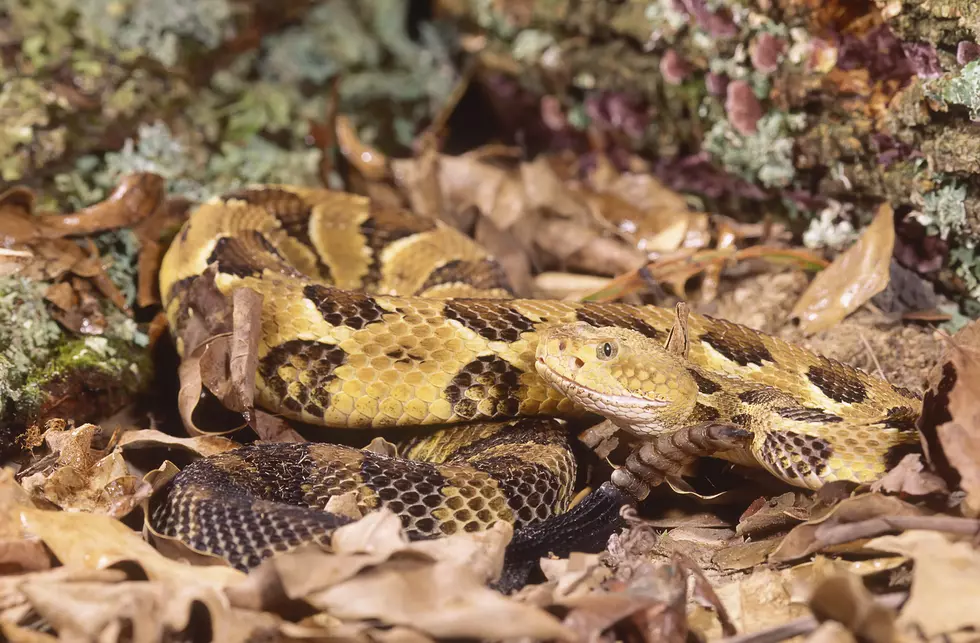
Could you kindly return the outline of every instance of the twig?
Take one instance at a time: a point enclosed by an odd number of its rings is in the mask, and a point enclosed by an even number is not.
[[[872,360],[880,378],[887,381],[887,378],[870,344],[863,333],[859,332],[859,337]]]

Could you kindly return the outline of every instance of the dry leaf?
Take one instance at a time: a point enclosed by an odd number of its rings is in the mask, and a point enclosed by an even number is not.
[[[510,532],[505,526],[480,534],[461,533],[436,541],[408,543],[399,520],[392,512],[382,509],[336,531],[331,540],[331,554],[309,546],[264,561],[242,584],[227,591],[232,604],[253,609],[287,599],[301,599],[339,619],[378,621],[385,624],[408,627],[438,637],[495,639],[521,636],[566,639],[571,635],[552,616],[538,609],[509,600],[486,586],[488,574],[497,573]]]
[[[146,542],[136,533],[117,520],[106,516],[82,513],[71,513],[30,509],[20,509],[20,519],[26,531],[39,537],[64,565],[90,569],[103,569],[125,561],[133,561],[142,568],[150,580],[168,580],[179,584],[224,587],[241,581],[245,576],[237,570],[226,567],[195,567],[167,559]]]
[[[45,619],[63,640],[92,641],[116,641],[125,638],[134,642],[150,643],[168,639],[181,632],[190,624],[194,602],[209,606],[212,613],[220,610],[221,601],[218,593],[201,586],[182,587],[162,583],[128,582],[114,584],[75,582],[52,582],[34,581],[23,584],[22,590],[30,603],[41,617]],[[205,623],[197,623],[198,628]]]
[[[48,237],[88,235],[111,229],[131,226],[150,216],[163,201],[165,182],[161,176],[150,173],[134,173],[123,178],[115,190],[103,201],[69,215],[59,215],[47,214],[36,217]]]
[[[760,498],[749,507],[742,515],[736,528],[736,533],[742,537],[760,538],[777,532],[786,530],[809,518],[813,501],[804,494],[796,492],[788,492],[767,500]]]
[[[893,497],[871,493],[845,499],[829,510],[796,527],[786,536],[781,544],[770,556],[770,562],[788,562],[831,547],[838,547],[843,544],[854,542],[869,536],[860,530],[851,530],[852,524],[865,522],[878,517],[899,516],[923,516],[923,511],[912,505]]]
[[[846,627],[835,621],[828,621],[823,623],[806,638],[806,643],[857,643],[857,640],[851,632]]]
[[[831,265],[818,274],[793,308],[790,317],[799,318],[802,331],[811,334],[830,328],[857,309],[887,286],[890,273],[890,265],[895,239],[893,209],[889,204],[882,204],[872,222],[862,233],[858,241],[833,261]]]
[[[913,558],[915,562],[910,595],[900,612],[897,625],[914,637],[917,630],[929,639],[968,628],[980,629],[980,612],[977,608],[980,595],[980,553],[968,542],[952,542],[938,532],[917,530],[894,536],[883,536],[870,541],[866,546],[876,550],[894,552]]]
[[[377,620],[385,624],[410,626],[437,637],[496,639],[519,637],[573,639],[572,634],[544,611],[512,601],[488,587],[465,567],[444,561],[434,562],[400,558],[369,569],[342,583],[307,596],[306,601],[343,619]]]
[[[614,195],[632,207],[632,211],[628,209],[604,208],[601,214],[627,236],[635,240],[636,247],[643,252],[654,253],[664,253],[674,251],[681,247],[705,247],[711,241],[708,218],[705,214],[691,211],[684,197],[665,186],[652,175],[637,173],[622,173],[599,190],[604,194]]]
[[[807,607],[794,597],[790,582],[785,575],[761,566],[748,575],[716,586],[715,590],[739,632],[752,633],[785,623],[808,614]],[[689,608],[690,626],[708,640],[722,637],[721,625],[712,610],[696,605]]]
[[[859,576],[847,573],[839,573],[826,578],[815,587],[809,599],[809,604],[812,612],[821,621],[833,620],[841,623],[857,636],[860,640],[870,643],[892,643],[895,637],[895,615],[893,610],[876,602],[871,592],[867,590]]]
[[[949,494],[948,489],[944,481],[938,476],[926,470],[920,454],[912,453],[907,455],[891,470],[871,485],[871,491],[912,496],[923,496],[933,494]]]
[[[308,441],[284,419],[256,408],[252,412],[253,421],[251,425],[259,439],[266,442],[280,443],[285,442],[300,443]]]
[[[931,435],[934,422],[940,422],[935,428],[935,437],[945,459],[958,475],[958,487],[967,493],[964,502],[964,510],[967,515],[980,516],[980,321],[973,321],[950,339],[950,346],[945,357],[941,360],[931,378],[940,381],[930,391],[926,398],[921,429],[924,435]],[[935,457],[934,449],[929,449],[930,459]]]
[[[79,510],[108,515],[119,518],[127,514],[149,497],[151,488],[131,472],[120,452],[116,451],[103,456],[103,452],[92,448],[92,442],[99,428],[93,425],[87,424],[70,431],[60,431],[50,430],[45,433],[45,440],[57,460],[50,466],[44,466],[42,470],[26,469],[22,481],[25,489],[32,494],[64,510]],[[47,464],[46,460],[39,465]]]
[[[223,453],[242,446],[232,440],[219,436],[204,436],[180,438],[152,429],[146,429],[124,432],[116,443],[118,448],[125,450],[130,449],[141,449],[159,447],[175,447],[187,450],[201,457],[206,457]]]

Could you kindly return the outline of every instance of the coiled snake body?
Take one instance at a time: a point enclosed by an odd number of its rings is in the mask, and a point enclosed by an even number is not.
[[[514,299],[497,263],[470,239],[447,226],[346,193],[284,186],[257,186],[197,206],[164,257],[159,284],[172,330],[182,353],[181,329],[197,314],[187,295],[198,280],[211,278],[222,294],[249,287],[263,296],[256,390],[256,403],[268,411],[306,423],[348,429],[431,426],[431,433],[402,442],[398,458],[326,443],[251,446],[195,462],[180,472],[149,517],[153,529],[248,569],[273,552],[324,539],[344,519],[328,510],[330,499],[352,491],[361,511],[386,506],[399,515],[413,538],[484,529],[502,519],[521,529],[567,510],[577,470],[562,420],[596,411],[639,434],[668,435],[687,426],[723,422],[751,434],[750,444],[728,458],[759,464],[789,483],[813,488],[833,479],[873,480],[916,441],[914,426],[920,403],[915,395],[867,374],[737,324],[692,314],[689,321],[689,346],[682,356],[663,354],[675,317],[673,311],[650,306]]]

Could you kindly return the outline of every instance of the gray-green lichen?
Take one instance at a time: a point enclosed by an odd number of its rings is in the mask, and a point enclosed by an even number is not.
[[[954,272],[963,282],[964,287],[975,302],[980,302],[980,255],[977,241],[973,239],[963,239],[960,244],[953,248],[950,252],[949,263]]]
[[[23,389],[23,385],[37,364],[44,364],[62,337],[60,328],[47,312],[43,298],[46,284],[40,284],[17,277],[2,277],[0,281],[0,335],[0,419],[13,410],[11,406],[22,402],[33,404],[33,400],[25,400],[26,393]]]
[[[168,66],[178,62],[182,40],[191,41],[208,50],[216,48],[222,41],[234,35],[232,24],[233,10],[228,0],[169,0],[165,2],[158,0],[83,0],[74,4],[79,18],[79,31],[88,41],[108,49],[135,50],[143,52]]]
[[[96,235],[93,240],[106,267],[105,269],[108,276],[122,293],[128,305],[132,307],[136,301],[137,292],[138,254],[140,250],[140,244],[136,234],[129,229],[124,228],[109,231]]]
[[[57,103],[58,97],[41,83],[29,78],[14,78],[0,83],[0,180],[15,181],[23,178],[24,172],[29,163],[39,164],[58,157],[66,150],[66,130],[62,127],[50,127],[50,115],[49,108]],[[36,158],[39,152],[43,158]]]
[[[858,234],[849,218],[853,210],[852,204],[843,204],[835,200],[831,200],[828,206],[824,208],[811,220],[808,228],[804,233],[802,239],[805,246],[809,248],[829,248],[835,250],[842,250],[855,240]]]
[[[669,43],[673,41],[678,32],[688,24],[689,20],[687,13],[678,9],[678,5],[672,0],[654,0],[648,4],[644,11],[644,17],[650,24],[650,34],[649,41],[654,42],[662,40]]]
[[[921,212],[916,214],[916,218],[932,232],[939,234],[941,238],[946,239],[953,233],[958,233],[964,229],[966,222],[966,209],[965,202],[967,195],[966,187],[950,183],[943,185],[936,190],[927,193],[922,196]]]
[[[805,126],[805,115],[791,115],[772,110],[758,121],[756,133],[744,135],[736,131],[728,120],[717,121],[706,136],[704,142],[704,149],[713,155],[721,165],[729,171],[751,181],[757,181],[768,187],[784,187],[790,184],[796,172],[792,156],[794,142],[791,134]]]
[[[104,335],[73,338],[65,333],[48,312],[44,298],[48,284],[13,276],[0,278],[0,364],[0,425],[28,420],[44,403],[54,380],[70,381],[76,379],[76,386],[84,384],[92,373],[103,374],[106,379],[101,388],[124,390],[134,393],[145,384],[150,373],[149,356],[145,348],[148,344],[148,336],[138,328],[136,322],[107,302],[103,304],[108,324]]]
[[[940,85],[939,96],[947,103],[964,106],[969,109],[971,119],[980,121],[980,60],[976,60],[967,64],[954,77],[947,79],[940,79],[935,82]]]

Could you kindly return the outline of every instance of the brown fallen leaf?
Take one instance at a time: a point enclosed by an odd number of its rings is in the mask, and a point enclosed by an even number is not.
[[[39,222],[33,215],[36,199],[34,192],[28,188],[21,186],[14,186],[0,193],[0,247],[8,248],[16,244],[24,243],[43,237],[42,227]]]
[[[742,515],[736,528],[736,534],[744,537],[759,538],[790,528],[809,518],[813,502],[805,494],[794,492],[788,492],[769,499],[760,498],[749,507]]]
[[[852,529],[853,524],[861,524],[879,517],[904,516],[922,516],[924,511],[895,497],[869,493],[845,499],[834,507],[812,518],[805,523],[796,527],[785,537],[780,545],[769,557],[770,562],[789,562],[832,547],[836,548],[847,543],[854,543],[871,535],[878,535],[881,531],[869,534],[860,529]],[[887,524],[883,527],[888,530]]]
[[[69,431],[47,431],[44,437],[55,459],[46,459],[36,467],[25,469],[22,484],[33,496],[65,510],[78,510],[103,514],[119,518],[127,514],[142,503],[152,489],[132,473],[119,451],[109,453],[93,448],[92,443],[99,427],[87,424]]]
[[[103,201],[69,215],[41,214],[36,217],[43,231],[44,236],[52,237],[88,235],[117,228],[132,226],[152,214],[163,201],[165,182],[161,176],[150,173],[134,173],[123,178],[113,192]]]
[[[886,203],[880,207],[874,219],[851,247],[836,258],[831,265],[817,275],[791,311],[791,318],[799,318],[801,329],[808,334],[815,333],[832,327],[884,289],[888,285],[891,258],[895,244],[894,215],[892,207]]]
[[[570,639],[572,634],[553,617],[540,609],[512,601],[485,585],[488,579],[499,572],[504,548],[510,539],[510,526],[502,525],[480,534],[461,533],[436,541],[408,543],[399,519],[388,510],[372,512],[359,521],[337,529],[331,540],[331,553],[309,546],[266,560],[250,574],[246,581],[226,592],[233,605],[250,609],[267,608],[285,599],[301,600],[344,621],[372,621],[409,628],[436,637],[493,639],[519,637]]]
[[[600,214],[633,240],[637,249],[649,253],[662,253],[674,251],[681,247],[706,247],[711,239],[708,217],[705,213],[692,211],[684,197],[665,186],[651,174],[631,173],[622,173],[598,188],[601,194],[613,195],[633,207],[627,208],[603,208]]]
[[[124,432],[118,439],[116,446],[124,451],[129,450],[163,447],[170,448],[175,447],[187,450],[202,458],[226,452],[242,446],[227,438],[220,436],[177,437],[152,429],[144,429]]]
[[[100,335],[104,333],[107,323],[101,302],[89,280],[72,277],[69,282],[63,282],[50,287],[45,294],[46,299],[55,306],[51,310],[52,317],[68,329],[82,335]]]
[[[184,357],[178,369],[180,388],[178,392],[178,409],[187,431],[195,436],[236,431],[247,423],[254,424],[258,421],[254,409],[254,379],[256,375],[262,296],[249,288],[237,288],[226,298],[214,285],[215,267],[211,267],[190,286],[183,305],[198,313],[181,330],[179,340],[184,348]],[[242,414],[244,424],[223,430],[206,430],[196,425],[194,415],[206,387],[226,410]],[[272,427],[267,418],[263,417],[264,428]]]
[[[0,247],[0,277],[5,277],[19,273],[23,271],[25,267],[31,264],[35,257],[34,253],[30,250],[18,249],[11,249]]]
[[[20,573],[50,569],[52,565],[50,555],[40,540],[28,538],[15,540],[0,540],[0,574]]]
[[[75,512],[71,513],[24,508],[18,513],[26,531],[40,538],[65,566],[89,569],[104,569],[126,561],[132,561],[139,565],[150,580],[164,580],[179,584],[224,587],[240,582],[245,576],[239,571],[225,566],[195,567],[167,559],[136,533],[117,520],[107,516]]]
[[[795,595],[792,581],[788,575],[765,567],[758,567],[749,574],[733,577],[727,582],[717,584],[714,588],[736,628],[746,636],[793,621],[809,614],[807,608]],[[722,629],[714,611],[698,605],[694,605],[688,608],[691,629],[697,632],[706,640],[715,640],[722,637]]]
[[[339,151],[357,170],[369,180],[378,181],[385,179],[388,173],[388,162],[387,157],[375,148],[361,141],[357,134],[356,129],[348,116],[339,113],[336,117],[334,130]]]
[[[964,513],[970,516],[980,516],[980,322],[974,320],[949,339],[949,349],[929,376],[930,386],[924,399],[922,416],[918,424],[923,440],[927,457],[934,468],[952,486],[961,488],[966,494],[963,504]]]
[[[873,596],[858,576],[847,573],[839,573],[826,578],[813,589],[808,601],[811,610],[819,621],[837,621],[843,625],[861,640],[871,643],[892,643],[895,639],[895,611],[875,601]]]
[[[221,610],[220,597],[215,591],[202,586],[180,587],[162,583],[128,582],[112,584],[77,582],[52,582],[34,581],[23,584],[22,590],[33,608],[58,634],[61,640],[118,641],[127,631],[131,641],[148,643],[167,639],[185,630],[191,624],[193,603],[199,603],[213,619]],[[230,640],[243,640],[240,636]]]
[[[897,625],[913,639],[919,633],[927,639],[953,635],[971,629],[973,639],[980,626],[980,612],[977,608],[977,598],[980,594],[980,552],[967,541],[953,542],[940,533],[929,531],[908,531],[900,535],[879,537],[866,544],[868,548],[901,554],[914,559],[911,592],[900,612]]]
[[[596,217],[592,209],[598,201],[589,204],[582,188],[562,179],[548,158],[542,156],[512,168],[498,166],[486,160],[479,149],[461,156],[440,156],[432,171],[437,173],[446,220],[453,223],[453,214],[475,209],[488,221],[483,233],[474,235],[478,243],[489,244],[491,252],[507,254],[519,249],[539,263],[538,269],[565,267],[601,275],[612,275],[637,268],[643,264],[646,256],[623,239],[612,226]],[[412,197],[412,192],[425,183],[420,176],[419,160],[392,160],[391,165],[396,182],[408,193],[410,202],[424,201],[421,196]],[[489,229],[492,237],[510,233],[506,243],[493,244],[484,239]]]
[[[891,470],[871,485],[871,491],[910,496],[924,496],[934,494],[948,495],[949,491],[947,486],[943,480],[935,474],[926,470],[920,454],[913,453],[907,455]]]

